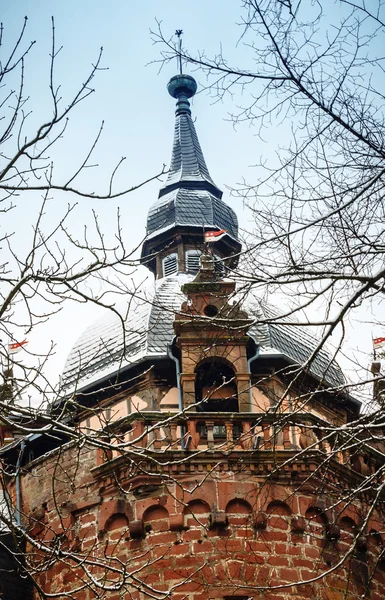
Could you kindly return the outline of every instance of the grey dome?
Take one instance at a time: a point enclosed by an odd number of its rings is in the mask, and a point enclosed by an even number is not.
[[[105,380],[113,378],[130,366],[146,359],[166,358],[167,354],[167,346],[172,342],[174,335],[173,328],[174,314],[181,306],[186,297],[181,293],[181,286],[192,279],[191,275],[180,274],[162,279],[148,287],[142,294],[123,303],[116,308],[121,318],[112,311],[86,329],[75,344],[67,358],[62,377],[63,390],[67,393],[84,390]],[[242,301],[243,308],[256,320],[249,332],[260,345],[260,357],[281,356],[289,362],[300,365],[305,363],[317,346],[319,340],[307,332],[304,327],[298,327],[293,320],[288,319],[282,320],[278,323],[261,323],[261,320],[274,319],[280,313],[258,301],[251,294]],[[308,371],[316,378],[332,386],[344,386],[345,380],[341,370],[325,349],[321,349],[311,363]]]

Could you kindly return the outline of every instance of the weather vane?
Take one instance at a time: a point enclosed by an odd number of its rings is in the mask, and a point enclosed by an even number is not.
[[[183,31],[182,29],[178,29],[175,31],[175,35],[178,37],[179,41],[179,50],[178,59],[180,74],[182,74],[182,41],[181,37],[183,33]]]

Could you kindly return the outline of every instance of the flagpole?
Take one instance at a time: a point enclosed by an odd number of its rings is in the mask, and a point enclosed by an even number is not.
[[[212,255],[212,248],[210,252],[210,246],[209,242],[205,241],[205,226],[206,225],[202,224],[203,234],[204,246],[204,250],[203,248],[204,254],[210,255],[211,253]]]
[[[25,348],[28,343],[29,342],[25,339],[20,342],[14,340],[9,342],[7,348],[7,363],[8,363],[6,371],[3,373],[4,383],[8,380],[12,389],[12,395],[11,402],[18,400],[22,401],[22,396],[14,372],[14,367],[18,365],[12,357],[13,353],[14,354]]]
[[[374,337],[372,332],[371,336],[372,334],[372,340],[373,356],[373,360],[375,361],[377,357],[376,356],[376,349],[374,343]]]

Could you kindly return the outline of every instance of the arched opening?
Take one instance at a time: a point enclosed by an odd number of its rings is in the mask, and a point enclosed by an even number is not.
[[[128,526],[128,519],[126,515],[121,513],[115,513],[109,517],[106,522],[105,527],[106,531],[110,532],[119,529],[126,529]]]
[[[208,503],[199,499],[195,499],[197,500],[190,501],[184,510],[184,523],[185,527],[189,528],[202,527],[208,527],[209,523],[209,517],[211,513],[210,507]]]
[[[146,533],[154,532],[169,531],[169,514],[166,508],[160,505],[152,505],[145,510],[142,517],[144,528]]]
[[[186,270],[188,273],[196,275],[198,272],[200,268],[200,260],[201,252],[202,251],[198,250],[193,249],[195,250],[187,250],[186,253],[185,258]]]
[[[234,498],[227,503],[226,509],[226,513],[228,517],[228,521],[230,526],[234,526],[245,527],[251,524],[252,508],[250,504],[246,501],[238,498]]]
[[[237,387],[234,370],[230,365],[219,359],[214,358],[200,364],[196,369],[195,394],[196,392],[197,411],[208,412],[239,412],[238,402]]]

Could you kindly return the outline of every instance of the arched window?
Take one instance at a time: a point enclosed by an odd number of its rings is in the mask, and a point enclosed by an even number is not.
[[[214,358],[199,365],[196,370],[196,377],[195,386],[197,406],[197,411],[218,412],[239,412],[237,392],[237,386],[234,371],[231,366],[219,359]]]
[[[193,274],[197,274],[200,268],[200,260],[201,252],[198,250],[192,249],[194,250],[187,250],[186,253],[186,271],[189,273]]]
[[[163,263],[163,275],[166,277],[172,274],[173,274],[177,273],[178,267],[178,258],[176,253],[172,253],[163,258],[162,265]]]

